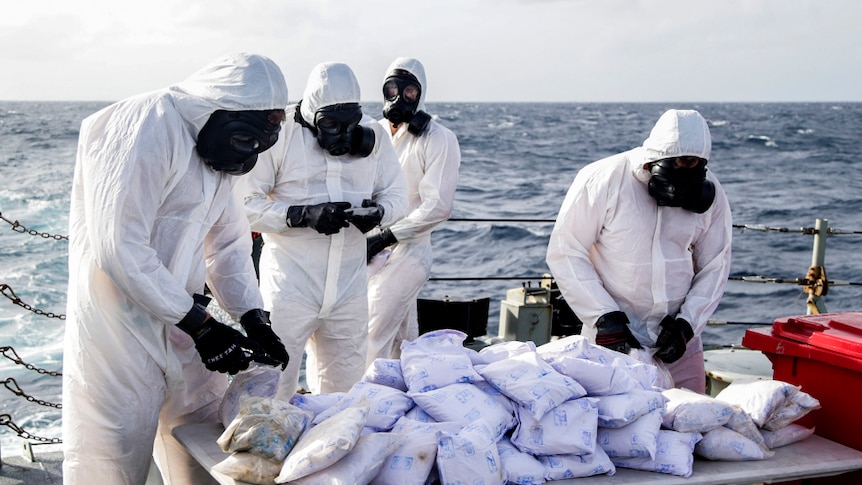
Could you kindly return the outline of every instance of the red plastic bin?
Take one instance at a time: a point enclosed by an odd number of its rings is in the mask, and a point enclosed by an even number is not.
[[[775,319],[772,328],[752,329],[747,330],[742,340],[743,346],[762,351],[772,363],[774,379],[801,386],[802,390],[820,401],[821,409],[813,411],[797,423],[808,427],[816,426],[815,434],[862,451],[862,313],[853,312],[798,316]]]

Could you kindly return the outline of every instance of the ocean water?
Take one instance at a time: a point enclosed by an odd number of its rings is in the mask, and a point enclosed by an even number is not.
[[[828,279],[862,284],[862,258],[858,258],[862,228],[862,178],[856,172],[860,155],[857,138],[862,128],[862,103],[731,104],[625,104],[431,103],[427,110],[457,134],[462,148],[462,163],[453,219],[502,219],[510,222],[449,221],[433,234],[435,256],[432,278],[419,297],[433,299],[491,298],[488,333],[496,334],[500,303],[507,289],[538,282],[537,278],[548,271],[544,258],[553,220],[577,170],[594,160],[640,145],[661,113],[668,108],[697,108],[710,123],[714,147],[709,165],[729,195],[735,225],[787,228],[786,232],[736,229],[734,233],[731,278],[754,275],[788,279],[804,277],[812,259],[813,237],[798,230],[813,227],[819,217],[842,233],[827,238],[826,265]],[[83,118],[109,103],[101,102],[0,102],[0,212],[5,220],[19,223],[18,231],[0,220],[0,284],[23,302],[45,312],[65,314],[67,242],[49,236],[67,234],[69,197],[79,124]],[[748,324],[769,324],[777,317],[804,314],[806,295],[794,284],[742,282],[732,279],[713,319],[732,323],[708,328],[703,338],[708,345],[738,345]],[[60,378],[28,369],[0,358],[0,376],[7,390],[0,390],[0,413],[31,434],[49,439],[60,438],[60,410],[18,397],[9,388],[49,403],[60,403]],[[0,297],[0,347],[11,347],[24,362],[46,371],[61,372],[63,320],[40,316]],[[860,285],[833,286],[824,300],[828,312],[859,310]],[[19,454],[22,441],[10,427],[0,426],[0,447],[4,454]],[[367,113],[379,118],[380,103],[363,103]],[[449,281],[456,277],[476,280]]]

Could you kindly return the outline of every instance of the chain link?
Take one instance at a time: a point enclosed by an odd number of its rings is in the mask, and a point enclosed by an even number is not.
[[[0,219],[10,224],[13,231],[21,233],[25,233],[34,236],[40,236],[45,239],[64,240],[68,240],[68,236],[62,235],[52,234],[29,229],[22,225],[16,220],[11,221],[3,216],[1,211],[0,214]]]
[[[62,376],[62,372],[51,371],[44,369],[38,368],[29,363],[25,363],[17,354],[13,347],[9,346],[0,346],[0,352],[5,357],[16,364],[23,366],[27,369],[38,373],[56,377]],[[7,353],[11,352],[12,356]]]
[[[1,381],[7,389],[17,396],[25,398],[28,402],[32,402],[43,406],[56,408],[58,409],[62,409],[62,404],[48,402],[34,397],[23,392],[15,379],[10,377],[5,379],[4,381]]]
[[[42,443],[55,444],[63,443],[60,438],[47,438],[33,435],[22,428],[13,422],[9,414],[0,414],[0,424],[8,427],[17,433],[19,437],[30,440],[38,441]]]
[[[0,284],[0,292],[11,301],[15,304],[38,315],[50,318],[56,318],[64,321],[67,317],[63,314],[56,314],[52,312],[48,312],[35,308],[24,302],[17,296],[12,288],[7,284]]]

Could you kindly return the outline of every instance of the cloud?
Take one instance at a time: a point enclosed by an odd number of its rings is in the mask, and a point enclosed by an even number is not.
[[[283,68],[292,99],[298,99],[312,66],[325,61],[344,61],[354,69],[366,100],[377,100],[384,70],[396,56],[416,56],[427,66],[429,101],[769,101],[862,100],[859,84],[862,32],[856,24],[862,16],[862,3],[855,0],[814,1],[750,0],[602,0],[436,0],[432,2],[293,0],[289,2],[210,0],[123,2],[100,0],[44,0],[38,4],[18,2],[0,17],[0,43],[16,48],[0,50],[0,62],[11,75],[0,77],[0,99],[85,99],[114,100],[177,82],[210,60],[227,52],[246,51],[269,55]]]

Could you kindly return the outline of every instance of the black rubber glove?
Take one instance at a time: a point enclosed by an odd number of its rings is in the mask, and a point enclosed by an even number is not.
[[[274,360],[284,370],[289,360],[288,354],[283,344],[278,336],[272,330],[268,312],[261,309],[256,309],[246,312],[240,319],[240,323],[249,338],[255,341],[262,349],[266,356]]]
[[[337,233],[343,228],[348,227],[348,215],[343,211],[351,207],[350,202],[326,202],[321,204],[300,206],[290,206],[287,211],[287,223],[289,227],[309,227],[322,234],[329,235]]]
[[[597,344],[618,352],[628,354],[631,348],[641,349],[643,347],[632,334],[629,328],[629,320],[623,311],[614,311],[602,315],[596,322],[597,333],[596,340]]]
[[[233,374],[248,368],[252,355],[244,349],[262,353],[259,347],[240,332],[218,321],[207,313],[205,304],[200,303],[199,295],[195,295],[196,302],[190,311],[176,326],[191,336],[206,368],[211,371]]]
[[[362,209],[355,211],[351,209],[347,210],[349,223],[351,223],[364,234],[380,224],[384,214],[384,209],[371,200],[367,199],[362,201]]]
[[[675,318],[667,316],[659,323],[662,328],[656,342],[657,351],[655,357],[668,364],[675,362],[683,356],[686,350],[687,344],[693,337],[693,330],[689,322],[681,318]]]
[[[388,247],[398,242],[397,240],[389,229],[385,229],[374,235],[367,236],[367,262],[370,262],[373,257]]]

